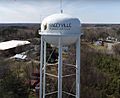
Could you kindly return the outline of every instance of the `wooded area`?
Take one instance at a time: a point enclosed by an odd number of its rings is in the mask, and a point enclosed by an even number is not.
[[[107,48],[106,47],[106,43],[103,45],[98,46],[93,43],[99,39],[102,39],[103,42],[106,42],[106,39],[109,35],[118,39],[118,43],[120,40],[120,25],[91,25],[87,25],[83,24],[82,27],[82,31],[84,34],[81,38],[81,98],[120,98],[120,44],[114,44],[112,48],[111,53],[109,53]],[[35,26],[21,28],[16,26],[11,27],[13,26],[4,27],[0,28],[0,42],[13,39],[19,39],[28,40],[31,42],[30,47],[29,45],[30,51],[27,47],[26,53],[30,60],[26,61],[17,61],[13,59],[9,59],[9,57],[5,57],[3,58],[1,54],[0,57],[0,94],[1,98],[36,98],[36,96],[28,82],[31,78],[31,73],[34,68],[39,69],[39,50],[40,41],[38,33],[39,27],[39,25]],[[70,48],[67,54],[63,53],[64,61],[64,62],[71,63],[75,64],[75,51],[74,47],[69,46]],[[71,81],[74,81],[74,78],[69,78],[71,79],[64,80],[63,83],[66,87],[63,88],[67,91],[75,92],[75,91],[74,87],[71,91]],[[52,84],[48,86],[47,92],[52,89],[54,90],[57,86],[50,86],[54,83],[58,83],[52,77],[52,79],[48,79],[47,83],[51,83]],[[56,62],[57,55],[57,50],[55,50],[54,54],[49,62],[52,63]],[[47,52],[48,54],[47,59],[48,57],[52,51],[52,47],[48,44],[49,48]],[[56,68],[48,68],[48,70],[54,72],[52,73],[56,74]],[[69,68],[67,71],[63,70],[64,74],[71,72],[75,72]],[[72,98],[74,97],[68,96],[64,97],[67,98]],[[57,98],[54,96],[52,97],[48,97],[51,98]],[[62,68],[66,70],[66,67]]]

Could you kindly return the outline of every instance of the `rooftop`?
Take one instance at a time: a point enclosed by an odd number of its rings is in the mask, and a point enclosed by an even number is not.
[[[30,42],[28,41],[14,40],[10,40],[12,41],[0,42],[0,50],[5,50],[17,47],[18,46],[27,45],[25,44],[30,44]]]

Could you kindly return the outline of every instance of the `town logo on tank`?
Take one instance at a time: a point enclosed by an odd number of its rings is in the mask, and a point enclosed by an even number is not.
[[[71,27],[71,23],[50,23],[49,26],[49,30],[70,30],[72,26]]]
[[[47,30],[47,24],[48,23],[44,24],[44,30]]]

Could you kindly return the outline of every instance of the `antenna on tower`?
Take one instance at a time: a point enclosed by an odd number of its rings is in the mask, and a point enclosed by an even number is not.
[[[60,9],[61,13],[63,13],[62,2],[64,1],[60,0]]]

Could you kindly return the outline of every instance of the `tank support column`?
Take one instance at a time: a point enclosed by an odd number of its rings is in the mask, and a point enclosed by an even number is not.
[[[40,56],[40,83],[39,88],[40,86],[40,92],[39,90],[40,94],[39,92],[39,98],[42,98],[42,72],[43,60],[43,37],[41,35],[41,43]]]
[[[59,44],[58,49],[58,54],[59,52],[58,61],[58,98],[62,98],[62,49],[61,40],[61,36],[59,39],[59,43],[58,46]]]
[[[80,37],[79,37],[77,42],[76,45],[76,98],[80,98]]]
[[[44,40],[44,66],[43,79],[43,98],[45,98],[46,90],[46,42]]]

